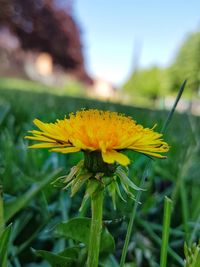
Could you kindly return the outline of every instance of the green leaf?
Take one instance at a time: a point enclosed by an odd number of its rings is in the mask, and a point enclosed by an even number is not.
[[[99,267],[119,267],[119,265],[117,261],[113,255],[109,255],[111,256],[104,258],[106,259],[100,260]]]
[[[7,259],[7,255],[9,240],[11,232],[11,228],[12,224],[11,224],[5,228],[0,237],[0,267],[6,267],[7,265],[6,263]]]
[[[9,113],[10,109],[10,105],[8,104],[3,104],[3,106],[0,102],[0,125],[1,125],[5,118],[8,113]]]
[[[69,257],[65,257],[48,251],[40,250],[36,250],[32,249],[33,253],[37,256],[39,256],[43,258],[44,259],[49,262],[52,267],[74,267],[75,265],[75,260]]]
[[[89,218],[74,218],[70,220],[69,221],[60,223],[56,226],[55,230],[55,234],[60,237],[70,238],[85,244],[88,248],[89,243],[90,227],[91,223],[91,219]],[[114,239],[105,227],[103,227],[102,233],[101,237],[100,252],[104,252],[111,253],[114,249]]]
[[[58,254],[59,256],[68,257],[73,259],[77,259],[79,255],[80,249],[79,247],[70,247],[65,249],[59,253]]]
[[[53,173],[49,175],[40,182],[34,184],[29,190],[19,197],[9,202],[5,203],[4,209],[5,215],[4,213],[5,219],[6,221],[10,220],[15,214],[28,205],[29,202],[47,185],[60,173],[61,169],[58,169]]]

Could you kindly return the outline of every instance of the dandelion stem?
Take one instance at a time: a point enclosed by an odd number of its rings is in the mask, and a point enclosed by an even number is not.
[[[92,218],[89,241],[88,257],[87,262],[87,267],[98,267],[99,255],[100,243],[102,227],[102,220],[103,200],[103,190],[101,190],[96,193],[93,194],[91,198]]]

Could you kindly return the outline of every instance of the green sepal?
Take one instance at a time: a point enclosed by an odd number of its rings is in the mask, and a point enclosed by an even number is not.
[[[81,160],[78,164],[72,167],[68,175],[61,176],[56,179],[56,180],[51,183],[53,185],[56,187],[63,187],[63,184],[67,184],[67,186],[69,182],[74,179],[74,178],[81,170],[83,166],[83,160]]]
[[[108,191],[112,199],[113,205],[114,210],[116,210],[116,185],[114,179],[108,186]]]
[[[122,195],[118,184],[116,180],[115,182],[115,185],[116,191],[118,195],[122,201],[127,202],[123,197]]]
[[[123,169],[119,167],[118,169],[117,167],[116,173],[119,178],[120,178],[121,182],[125,184],[129,187],[137,191],[143,190],[143,191],[145,190],[141,188],[136,185],[130,180],[126,174],[126,173]]]
[[[76,177],[73,181],[71,187],[71,196],[74,196],[77,192],[88,179],[91,178],[92,174],[93,173],[89,173],[87,172],[82,174],[81,174]]]
[[[67,184],[69,182],[82,170],[83,164],[83,160],[81,160],[77,165],[72,167],[69,174],[67,175],[63,182],[63,183]]]
[[[111,184],[113,180],[114,176],[103,176],[101,180],[103,184],[103,185],[105,188]]]
[[[119,176],[118,176],[120,181],[121,182],[119,182],[124,191],[131,199],[135,200],[135,197],[133,193],[127,184],[127,182],[126,184],[122,178],[121,180]]]

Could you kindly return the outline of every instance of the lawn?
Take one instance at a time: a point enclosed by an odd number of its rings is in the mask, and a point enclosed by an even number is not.
[[[104,102],[55,94],[53,90],[48,91],[34,90],[25,90],[23,86],[8,83],[4,81],[0,86],[0,180],[3,186],[4,196],[4,218],[7,226],[7,237],[10,231],[10,241],[8,247],[8,266],[24,267],[49,266],[48,262],[54,262],[55,254],[45,254],[44,250],[55,253],[66,251],[57,256],[62,263],[62,257],[68,257],[72,254],[79,255],[79,249],[83,258],[85,246],[81,237],[76,237],[69,225],[65,233],[59,227],[61,222],[66,221],[70,223],[72,218],[79,217],[91,217],[90,205],[89,200],[79,213],[84,187],[74,197],[70,198],[70,190],[63,190],[52,185],[52,183],[56,178],[69,172],[71,168],[83,157],[82,152],[66,155],[55,153],[50,153],[46,150],[33,150],[26,148],[29,142],[23,138],[29,130],[33,129],[32,119],[38,118],[46,122],[54,121],[78,110],[92,108],[121,112],[132,117],[139,123],[150,128],[157,124],[156,130],[160,132],[168,113],[164,110],[147,109]],[[199,150],[200,118],[187,114],[175,114],[163,138],[170,144],[170,150],[165,160],[152,160],[149,167],[141,199],[136,215],[133,229],[126,259],[126,267],[159,267],[163,222],[163,209],[165,196],[169,197],[173,202],[167,267],[183,267],[184,251],[184,241],[190,245],[200,238],[200,199],[199,188],[200,184],[199,169],[200,155]],[[113,237],[106,233],[107,243],[105,243],[100,254],[100,266],[109,267],[117,267],[119,264],[128,224],[135,202],[124,194],[125,202],[117,197],[115,210],[110,196],[106,194],[103,213],[103,223]],[[135,184],[139,185],[149,158],[129,151],[127,153],[131,159],[131,164],[129,170],[129,177]],[[66,266],[76,266],[74,262],[69,261]],[[73,247],[73,250],[64,251],[66,247]],[[51,266],[65,266],[61,264]],[[138,191],[133,191],[136,196]]]

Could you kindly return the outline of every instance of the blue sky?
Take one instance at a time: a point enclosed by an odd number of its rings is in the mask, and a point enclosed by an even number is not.
[[[76,0],[74,6],[74,10],[82,30],[82,36],[87,70],[92,76],[99,77],[112,82],[116,85],[120,85],[129,77],[135,61],[140,67],[147,67],[153,65],[166,66],[172,61],[180,45],[189,33],[200,29],[200,1],[196,0],[132,0]]]

